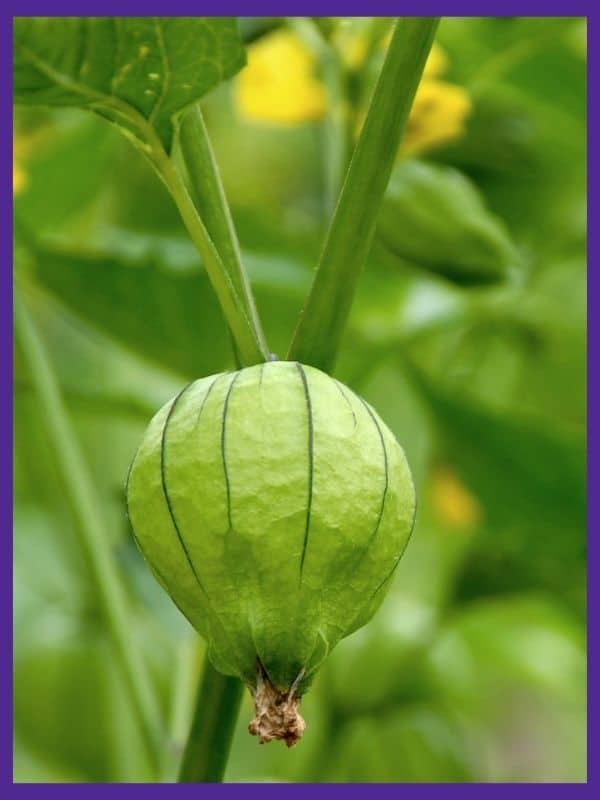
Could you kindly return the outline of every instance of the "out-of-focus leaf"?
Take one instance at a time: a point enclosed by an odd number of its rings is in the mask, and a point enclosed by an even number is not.
[[[456,283],[465,285],[494,283],[503,279],[510,268],[517,266],[518,256],[508,233],[501,221],[487,209],[475,185],[456,169],[415,161],[405,161],[398,164],[393,171],[377,224],[378,237],[394,255],[446,277]]]
[[[444,152],[443,158],[460,167],[474,178],[496,212],[501,214],[520,243],[528,245],[535,255],[542,257],[552,249],[574,241],[580,243],[585,233],[585,117],[575,118],[564,113],[557,105],[540,104],[534,97],[512,87],[493,86],[479,99],[466,136],[456,145]]]
[[[106,188],[105,177],[111,171],[120,140],[117,133],[97,118],[68,111],[43,115],[38,109],[30,109],[30,113],[39,124],[29,133],[17,124],[24,115],[18,114],[14,138],[17,163],[25,176],[25,186],[15,197],[15,214],[18,221],[23,223],[38,236],[44,233],[55,233],[66,225],[72,225],[74,219],[83,219],[92,212],[99,199],[105,197]],[[18,156],[19,148],[24,150],[22,157]]]
[[[92,473],[92,477],[101,501],[101,509],[111,541],[118,542],[126,535],[124,489],[127,471],[143,430],[153,413],[181,388],[181,379],[152,369],[99,332],[81,322],[46,293],[35,299],[34,314],[45,341],[50,359],[55,369],[79,439]],[[61,516],[61,527],[64,539],[70,541],[73,535],[71,517],[62,482],[57,474],[43,416],[31,388],[31,379],[17,346],[14,361],[15,400],[15,498],[18,503],[33,503]],[[75,574],[81,571],[82,565],[78,562],[73,565]]]
[[[548,252],[574,240],[581,242],[585,229],[586,74],[585,49],[573,46],[573,35],[585,34],[585,20],[574,18],[482,18],[466,20],[446,18],[440,29],[440,40],[449,51],[453,77],[468,86],[474,97],[474,112],[468,123],[466,136],[440,153],[439,157],[464,168],[475,178],[494,209],[503,216],[520,242],[528,243],[542,261]]]
[[[443,703],[467,735],[472,761],[479,765],[477,779],[491,781],[585,781],[585,755],[586,658],[584,634],[581,624],[544,596],[516,596],[500,600],[481,601],[457,613],[439,634],[424,665]]]
[[[556,420],[584,429],[586,424],[586,396],[587,366],[586,362],[587,272],[585,259],[582,255],[553,261],[549,261],[540,268],[530,289],[525,293],[520,304],[519,313],[533,324],[542,335],[541,346],[532,352],[524,365],[514,395],[524,409],[550,416]]]
[[[73,387],[62,391],[68,405],[74,409],[93,414],[104,414],[116,417],[124,417],[139,421],[148,421],[156,411],[156,407],[135,394],[105,392],[101,389],[94,391],[84,388]],[[26,381],[16,381],[14,388],[17,395],[28,394],[32,391],[31,383]]]
[[[572,257],[548,261],[522,284],[498,290],[466,293],[423,282],[414,282],[405,301],[395,315],[387,315],[385,304],[375,305],[366,320],[370,336],[386,342],[386,333],[402,345],[402,333],[409,333],[408,350],[412,361],[430,376],[431,381],[458,393],[465,392],[478,403],[509,415],[514,413],[548,420],[550,426],[584,428],[586,411],[586,266],[581,257]],[[411,326],[405,327],[411,316],[415,318]]]
[[[174,372],[193,377],[219,372],[232,365],[231,346],[219,308],[193,246],[187,240],[174,237],[137,237],[121,231],[105,231],[105,247],[85,251],[59,246],[40,247],[36,255],[36,280],[75,313],[136,353]],[[265,310],[265,327],[276,351],[281,356],[291,334],[309,276],[303,268],[292,262],[281,261],[268,254],[256,254],[245,256],[257,295],[259,310]]]
[[[98,624],[99,612],[85,577],[86,569],[76,543],[68,528],[49,512],[43,514],[30,507],[28,511],[20,509],[15,521],[14,622],[20,634],[15,644],[14,716],[16,734],[29,747],[45,754],[56,764],[83,774],[86,780],[106,780],[109,774],[116,780],[150,775],[145,759],[143,743],[135,726],[125,688],[114,662],[112,651]],[[117,744],[122,734],[130,737],[131,770],[117,768]]]
[[[522,98],[531,100],[531,119],[535,120],[538,107],[545,105],[556,121],[568,117],[572,120],[585,121],[585,50],[572,45],[573,34],[581,29],[582,18],[530,18],[526,17],[504,18],[482,17],[470,20],[446,18],[440,28],[440,42],[448,49],[452,77],[467,86],[478,102],[493,95],[498,89],[511,89],[520,93]],[[556,128],[537,131],[542,139],[557,138],[559,132]],[[573,145],[573,141],[565,141],[567,149]]]
[[[40,644],[23,655],[15,664],[15,725],[19,735],[34,747],[53,756],[54,760],[71,768],[79,768],[88,781],[148,780],[151,774],[146,766],[137,733],[132,725],[133,717],[128,707],[129,699],[119,679],[109,645],[103,639],[78,630],[73,637],[58,638],[51,644]],[[118,748],[127,747],[127,760],[119,757]]]
[[[529,72],[533,64],[540,59],[547,60],[563,49],[570,39],[574,28],[578,27],[583,18],[571,17],[499,17],[484,16],[467,18],[445,17],[440,27],[438,37],[440,44],[448,51],[451,76],[459,82],[478,85],[484,78],[486,82],[513,81],[515,77]],[[543,73],[537,72],[535,79],[540,90],[554,95],[565,91],[563,87],[554,86],[554,81],[545,81]],[[581,52],[572,51],[572,55],[581,59]],[[535,69],[531,71],[531,78],[536,74]]]
[[[427,273],[417,274],[408,265],[406,270],[394,269],[378,248],[361,282],[350,320],[350,331],[370,345],[374,352],[385,356],[401,342],[414,339],[429,338],[437,331],[453,328],[458,324],[468,322],[473,293],[466,292],[447,281],[435,277]],[[348,361],[353,361],[353,350],[350,346],[346,355]]]
[[[41,753],[24,742],[21,737],[15,735],[13,745],[13,783],[85,783],[87,776],[68,765],[56,762],[46,753]]]
[[[491,680],[508,681],[525,680],[552,694],[558,699],[572,698],[581,699],[585,693],[585,637],[580,621],[569,615],[559,605],[543,595],[516,595],[507,598],[479,601],[458,611],[443,628],[432,647],[428,661],[433,667],[433,674],[441,687],[467,707],[476,708],[478,703],[474,693]]]
[[[100,613],[86,577],[87,571],[76,541],[62,519],[50,511],[21,506],[15,520],[14,624],[19,633],[15,643],[14,715],[16,736],[29,751],[42,753],[58,769],[81,776],[87,781],[142,781],[151,779],[152,773],[124,680],[115,661],[113,651],[100,622]],[[158,628],[139,615],[134,626],[135,646],[143,649],[152,671],[154,688],[164,706],[167,685],[171,675],[171,640],[163,634],[160,647],[156,647]]]
[[[16,19],[14,42],[14,96],[16,102],[37,105],[75,106],[93,109],[144,141],[144,136],[138,120],[138,114],[154,127],[166,148],[170,149],[173,130],[173,116],[219,83],[237,72],[246,61],[233,18],[183,17],[69,17],[43,18],[23,17]]]
[[[401,708],[414,702],[429,702],[434,695],[428,678],[423,669],[423,662],[440,624],[447,612],[448,595],[452,593],[457,571],[468,548],[471,528],[464,526],[460,528],[444,524],[433,514],[426,486],[418,490],[419,505],[415,527],[406,551],[396,571],[392,587],[381,608],[370,623],[338,644],[324,666],[324,680],[335,719],[341,722],[359,715],[379,716],[390,712],[392,707]]]
[[[73,634],[73,622],[78,616],[93,619],[99,613],[92,589],[87,578],[87,566],[67,517],[60,514],[53,508],[47,508],[45,513],[23,500],[16,508],[14,522],[14,592],[13,615],[16,628],[23,633],[15,641],[15,658],[19,657],[34,642],[44,644],[58,632]],[[63,612],[68,607],[71,617],[66,619]],[[40,615],[40,608],[45,608],[44,613]]]
[[[332,755],[320,780],[357,783],[366,782],[424,782],[428,783],[469,781],[473,777],[468,768],[462,738],[458,729],[439,708],[417,705],[413,708],[396,711],[392,706],[387,714],[372,718],[359,718],[344,727],[335,743]]]
[[[203,375],[218,371],[231,361],[230,346],[222,316],[205,273],[196,268],[191,270],[178,268],[173,256],[178,252],[176,246],[170,249],[170,267],[165,266],[165,259],[159,251],[156,256],[131,254],[124,248],[88,253],[57,248],[40,250],[36,256],[38,282],[50,291],[75,313],[133,351],[171,370],[189,376]],[[185,260],[190,254],[194,265],[194,253],[186,248]]]
[[[346,718],[359,714],[370,713],[377,714],[393,705],[421,697],[427,690],[422,684],[421,660],[435,629],[436,621],[436,610],[431,606],[413,601],[405,597],[392,595],[369,624],[341,642],[330,656],[326,667],[331,701],[337,714]]]
[[[550,588],[581,608],[584,596],[586,509],[585,439],[582,433],[564,429],[553,423],[494,411],[457,392],[451,392],[428,379],[413,367],[411,371],[439,426],[441,437],[440,446],[444,459],[453,466],[484,507],[487,532],[477,538],[458,588],[459,594],[477,594],[534,586]]]
[[[274,29],[280,26],[284,23],[284,18],[278,17],[239,17],[240,35],[245,44],[249,44]]]

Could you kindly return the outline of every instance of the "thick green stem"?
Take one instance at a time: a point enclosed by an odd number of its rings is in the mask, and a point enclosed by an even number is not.
[[[242,682],[237,678],[225,676],[215,670],[206,657],[197,698],[193,721],[184,752],[178,781],[183,783],[222,782],[244,689]]]
[[[129,616],[124,589],[110,550],[110,539],[102,524],[102,513],[88,469],[61,398],[60,390],[38,331],[18,289],[15,294],[14,317],[16,338],[21,350],[42,412],[59,473],[76,522],[76,528],[89,563],[91,576],[96,585],[98,595],[119,664],[127,684],[147,747],[153,768],[157,771],[161,743],[161,725],[159,711],[147,672],[132,639],[133,623]]]
[[[203,222],[222,260],[237,294],[254,329],[263,354],[268,355],[268,350],[255,304],[249,280],[242,261],[239,244],[219,172],[201,110],[200,105],[196,104],[184,114],[179,124],[177,140],[183,167],[184,178],[190,195]]]
[[[371,101],[366,119],[349,167],[311,289],[297,327],[288,357],[331,371],[352,302],[359,276],[369,251],[377,217],[417,87],[439,22],[439,18],[404,18],[396,23],[383,67]]]

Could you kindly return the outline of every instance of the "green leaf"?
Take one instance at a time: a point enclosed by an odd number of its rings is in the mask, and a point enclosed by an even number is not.
[[[585,227],[586,94],[585,40],[585,18],[511,18],[446,19],[440,30],[440,40],[448,51],[454,79],[466,85],[474,99],[474,108],[464,137],[444,149],[441,156],[471,173],[496,211],[507,221],[513,231],[543,263],[550,248],[563,245],[573,238],[581,240]]]
[[[414,367],[411,372],[439,427],[441,455],[458,473],[483,506],[485,515],[484,529],[475,540],[457,591],[459,595],[468,596],[540,585],[560,594],[575,606],[581,607],[584,590],[586,511],[585,440],[583,433],[564,428],[555,422],[538,420],[534,417],[493,410],[462,393],[454,392],[433,383]]]
[[[170,371],[192,378],[221,371],[232,366],[231,348],[224,320],[208,280],[192,244],[184,238],[127,234],[120,230],[106,230],[103,235],[104,247],[93,245],[84,250],[61,245],[40,245],[35,255],[35,280],[75,314],[132,352]],[[246,254],[245,259],[255,286],[259,309],[264,315],[275,352],[282,353],[288,341],[309,280],[309,273],[295,261],[260,253]]]
[[[135,394],[106,392],[101,389],[97,391],[91,391],[86,388],[70,388],[62,390],[68,406],[76,410],[96,414],[105,415],[113,419],[121,417],[144,423],[148,421],[156,410],[156,406],[144,401]],[[30,393],[33,388],[28,381],[15,382],[14,389],[16,393]]]
[[[230,363],[230,345],[222,315],[205,273],[200,271],[193,247],[183,246],[184,265],[192,264],[191,270],[181,266],[182,261],[176,244],[167,249],[171,257],[171,269],[165,267],[165,259],[160,250],[131,255],[123,246],[108,247],[101,251],[82,252],[74,249],[46,248],[38,252],[36,278],[39,284],[50,291],[75,313],[135,353],[171,370],[192,377],[217,371],[225,364]]]
[[[376,717],[356,717],[338,731],[339,738],[327,763],[324,780],[338,783],[387,782],[393,783],[446,782],[464,782],[475,779],[467,762],[467,755],[464,739],[458,727],[442,709],[432,704],[414,704],[409,707],[397,709],[392,705]]]
[[[152,762],[157,758],[156,748],[160,727],[160,715],[144,664],[128,636],[129,608],[121,578],[113,562],[103,522],[102,508],[73,428],[65,410],[57,380],[47,356],[43,342],[21,293],[23,289],[21,282],[15,300],[15,325],[17,340],[35,388],[37,399],[46,419],[46,431],[55,456],[55,467],[64,484],[64,491],[69,500],[81,546],[90,565],[90,577],[96,589],[101,605],[103,619],[110,634],[116,661],[126,682]]]
[[[117,168],[118,147],[123,143],[131,160],[131,146],[123,142],[117,131],[96,116],[82,114],[77,110],[50,111],[46,109],[21,107],[16,108],[14,134],[15,161],[26,177],[25,187],[15,195],[15,214],[17,221],[36,233],[49,232],[53,234],[67,226],[72,236],[77,222],[85,223],[96,208],[106,203],[107,175]],[[24,156],[19,155],[20,148],[25,150]]]
[[[437,621],[435,609],[430,605],[413,601],[397,594],[392,594],[369,624],[353,635],[343,640],[334,650],[328,660],[328,690],[332,696],[330,701],[339,717],[347,718],[360,714],[380,714],[393,706],[425,697],[428,689],[423,685],[423,675],[420,668],[424,653],[434,632]]]
[[[15,731],[20,747],[28,748],[61,772],[79,774],[81,780],[113,781],[152,780],[152,773],[136,723],[130,695],[101,622],[99,605],[95,601],[82,557],[67,519],[49,510],[21,503],[15,515],[15,624],[21,632],[15,642]],[[152,669],[153,689],[159,693],[162,705],[172,674],[172,649],[166,636],[156,648],[156,628],[141,615],[136,614],[132,628],[136,648],[141,648]],[[31,779],[23,766],[20,771],[21,780]]]
[[[585,264],[579,257],[552,262],[548,261],[521,286],[515,285],[496,290],[466,292],[440,284],[435,288],[416,285],[405,301],[407,315],[426,320],[431,315],[433,325],[415,329],[416,336],[409,345],[411,360],[427,373],[433,382],[461,394],[466,393],[484,406],[548,420],[550,425],[583,428],[585,424],[585,398],[586,364],[585,357],[586,275]],[[372,330],[384,337],[386,320],[384,316]],[[389,331],[401,330],[401,326],[390,320]],[[435,325],[436,309],[445,315]]]
[[[91,109],[112,121],[145,153],[170,192],[192,239],[201,255],[233,337],[238,361],[247,364],[259,363],[269,356],[261,337],[258,322],[246,313],[246,304],[240,297],[224,262],[169,155],[176,121],[174,117],[224,78],[234,74],[244,61],[235,21],[230,18],[85,18],[20,18],[16,28],[14,78],[15,100],[32,104],[73,105]]]
[[[15,724],[20,737],[65,768],[81,770],[87,781],[152,780],[152,773],[144,762],[130,707],[130,699],[118,673],[109,644],[101,635],[75,630],[54,641],[38,643],[17,661],[15,689]],[[47,624],[61,624],[68,629],[68,622],[64,619],[50,618],[46,615]],[[129,763],[119,757],[118,747],[127,746]],[[121,738],[126,731],[127,742]]]
[[[219,83],[235,74],[245,63],[244,52],[239,38],[235,19],[222,17],[64,17],[44,18],[22,17],[15,20],[14,98],[16,102],[37,105],[74,106],[92,109],[129,130],[144,141],[142,121],[146,121],[155,129],[168,152],[173,134],[173,116],[198,99]]]
[[[388,250],[400,259],[414,263],[461,285],[486,284],[501,281],[518,261],[516,250],[502,221],[488,210],[476,186],[456,169],[417,161],[403,161],[395,167],[388,186],[377,224],[377,235]]]
[[[585,668],[585,640],[583,627],[578,619],[566,612],[562,606],[541,594],[515,594],[505,598],[479,600],[465,607],[460,607],[439,633],[427,659],[433,668],[433,681],[457,701],[465,711],[476,710],[480,705],[475,694],[480,691],[492,703],[496,703],[495,693],[490,690],[490,682],[513,682],[544,690],[556,699],[581,698],[585,692],[584,678]],[[539,658],[541,650],[554,649],[554,658]]]
[[[477,766],[476,779],[489,782],[530,781],[584,782],[586,770],[586,659],[584,626],[550,597],[525,594],[490,600],[481,600],[455,612],[437,638],[422,668],[423,673],[429,674],[444,706],[469,731],[471,759]],[[527,747],[516,747],[515,742],[527,742]]]
[[[84,783],[86,776],[72,768],[55,763],[53,759],[41,754],[33,748],[28,746],[17,733],[15,733],[13,749],[13,783],[41,783],[45,784],[52,783]]]

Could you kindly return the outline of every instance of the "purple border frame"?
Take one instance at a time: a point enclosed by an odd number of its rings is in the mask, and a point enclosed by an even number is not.
[[[0,271],[2,286],[0,293],[0,360],[3,378],[0,397],[0,439],[2,459],[1,505],[5,533],[2,542],[3,555],[0,559],[0,607],[2,611],[2,656],[0,661],[0,792],[2,797],[77,797],[82,790],[88,797],[101,798],[115,791],[122,797],[156,797],[174,791],[181,797],[197,797],[198,793],[223,797],[242,795],[250,800],[282,792],[279,784],[247,784],[195,785],[123,784],[12,784],[12,538],[9,532],[12,528],[12,239],[7,233],[12,230],[12,90],[9,77],[12,73],[12,17],[17,16],[70,16],[89,15],[142,16],[149,15],[194,16],[200,14],[248,16],[316,15],[345,16],[391,16],[399,14],[457,16],[580,16],[588,18],[588,38],[591,42],[600,10],[594,14],[592,0],[567,2],[530,0],[478,3],[467,0],[457,0],[453,3],[431,0],[398,4],[388,0],[321,2],[310,0],[254,3],[228,0],[211,0],[199,3],[188,0],[172,0],[168,5],[150,0],[104,0],[85,4],[64,0],[57,0],[52,4],[35,0],[9,1],[0,12],[0,72],[3,76],[0,97],[1,140],[2,210],[6,223],[5,233],[0,239],[4,267]],[[600,694],[592,681],[588,680],[588,783],[578,784],[311,784],[311,793],[339,796],[347,800],[374,792],[381,797],[391,798],[399,791],[406,797],[476,797],[485,792],[485,797],[583,797],[595,783],[596,772],[593,729]],[[594,385],[590,355],[595,337],[591,304],[599,279],[591,269],[588,273],[588,406],[598,397],[598,385]],[[593,581],[588,579],[588,668],[593,665],[595,634],[594,608],[600,605]],[[593,111],[593,72],[597,59],[592,48],[588,60],[588,137],[592,142],[599,129]],[[600,517],[599,501],[592,495],[588,507],[588,532]],[[593,537],[588,535],[590,573],[599,559]],[[588,153],[588,183],[593,185],[593,179],[598,172],[593,151]],[[300,797],[305,793],[304,784],[285,784],[286,795]],[[588,245],[590,256],[597,248],[595,229],[590,225]],[[588,472],[593,472],[594,448],[590,446],[588,454]],[[588,436],[591,444],[596,431],[593,421],[588,420]],[[592,209],[593,187],[588,196],[588,219]]]

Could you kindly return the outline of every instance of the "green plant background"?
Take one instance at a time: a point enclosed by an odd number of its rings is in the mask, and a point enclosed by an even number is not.
[[[475,104],[465,136],[412,162],[398,162],[337,362],[336,375],[372,402],[406,448],[420,494],[417,526],[389,596],[371,624],[337,646],[303,704],[309,728],[302,743],[289,752],[277,743],[262,748],[246,733],[252,703],[245,697],[225,780],[236,781],[583,781],[586,773],[585,540],[585,351],[586,338],[585,203],[585,25],[576,19],[444,19],[437,37],[450,59],[449,79],[468,88]],[[189,379],[233,367],[230,339],[202,266],[166,192],[138,152],[105,121],[77,110],[17,109],[15,135],[36,142],[26,160],[27,184],[15,197],[17,265],[36,281],[32,305],[102,502],[103,521],[136,617],[130,636],[149,668],[174,759],[184,746],[204,647],[152,578],[133,544],[124,511],[124,476],[150,415]],[[15,781],[151,781],[152,771],[106,632],[86,560],[81,551],[30,380],[18,349],[15,354]],[[203,108],[271,350],[283,357],[308,288],[327,220],[324,198],[325,121],[285,127],[249,123],[234,108],[230,83],[222,84],[204,99]],[[486,261],[490,238],[510,281],[473,287],[452,279],[458,265]],[[416,172],[424,180],[408,202],[397,194]],[[242,23],[246,36],[260,32],[259,20]],[[459,170],[458,185],[448,180],[448,168]],[[416,232],[417,242],[403,239],[402,228]]]

